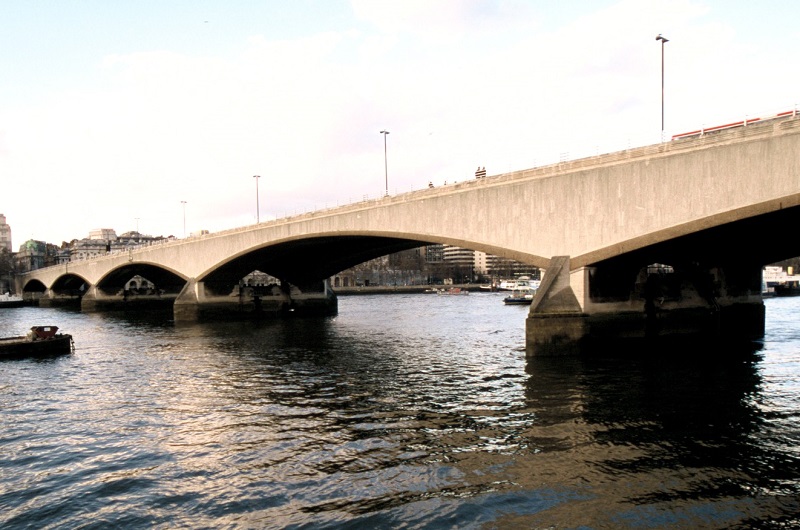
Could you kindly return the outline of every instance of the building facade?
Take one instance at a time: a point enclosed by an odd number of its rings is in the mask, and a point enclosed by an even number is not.
[[[13,251],[11,235],[11,227],[7,224],[5,215],[0,213],[0,249],[5,249],[9,252]]]
[[[19,251],[14,257],[17,272],[25,272],[57,264],[57,261],[60,249],[55,245],[46,243],[44,241],[28,240],[20,246]]]
[[[148,245],[166,238],[160,237],[155,237],[142,234],[136,231],[130,231],[117,236],[113,229],[97,229],[91,231],[88,238],[73,241],[70,245],[69,254],[69,260],[74,261],[86,259],[116,251],[123,250],[142,245]]]
[[[98,228],[90,231],[89,235],[89,239],[96,240],[116,240],[117,236],[114,229],[106,228]]]

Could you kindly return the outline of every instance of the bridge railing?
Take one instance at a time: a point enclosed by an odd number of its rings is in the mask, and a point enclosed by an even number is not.
[[[741,120],[711,127],[704,127],[700,129],[683,133],[673,135],[671,140],[680,140],[684,139],[704,136],[706,134],[717,132],[727,129],[742,127],[758,124],[762,122],[773,120],[789,118],[796,118],[798,114],[797,107],[790,110],[753,118],[747,117]]]

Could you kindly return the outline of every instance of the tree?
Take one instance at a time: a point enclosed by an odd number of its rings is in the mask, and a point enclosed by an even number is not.
[[[11,254],[8,249],[2,248],[0,251],[0,276],[10,276],[15,270],[13,258]]]

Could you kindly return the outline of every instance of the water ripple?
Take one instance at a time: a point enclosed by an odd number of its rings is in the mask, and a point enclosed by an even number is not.
[[[761,348],[746,355],[608,357],[524,360],[524,311],[503,306],[500,294],[463,297],[404,295],[342,298],[337,318],[175,326],[162,320],[28,308],[0,313],[2,335],[30,327],[30,321],[52,321],[75,336],[76,354],[54,360],[0,362],[0,525],[4,528],[515,528],[523,527],[652,528],[797,527],[800,492],[800,324],[795,324],[800,299],[768,300],[768,330]]]

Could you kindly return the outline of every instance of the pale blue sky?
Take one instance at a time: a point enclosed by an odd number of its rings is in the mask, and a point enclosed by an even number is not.
[[[260,174],[261,220],[382,195],[384,187],[383,128],[388,129],[389,188],[391,194],[471,178],[477,166],[485,166],[489,175],[660,141],[661,46],[654,37],[661,32],[671,40],[666,45],[666,134],[789,109],[799,103],[800,75],[795,65],[800,47],[800,3],[789,1],[640,0],[559,2],[513,0],[141,1],[0,1],[0,207],[12,228],[15,249],[29,237],[55,242],[87,236],[92,228],[113,228],[119,233],[136,228],[154,235],[183,235],[181,200],[186,200],[187,230],[231,228],[256,221],[254,174]]]

